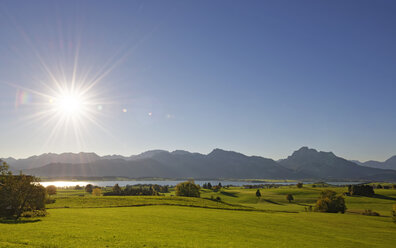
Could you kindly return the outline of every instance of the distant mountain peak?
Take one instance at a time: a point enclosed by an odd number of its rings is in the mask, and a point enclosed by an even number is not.
[[[396,164],[396,156],[392,156],[392,157],[386,160],[385,163],[392,163]]]
[[[310,148],[306,146],[304,146],[299,149],[293,152],[291,156],[289,157],[303,156],[307,156],[315,154],[319,153],[318,152],[317,150]]]
[[[228,151],[218,148],[216,148],[212,150],[208,155],[208,156],[211,155],[226,154],[234,153],[235,154],[241,154],[233,151]]]
[[[315,156],[323,156],[332,157],[336,157],[336,156],[333,152],[329,152],[319,151],[315,149],[307,147],[308,146],[303,146],[298,150],[294,152],[293,153],[289,158],[292,157],[298,157]]]
[[[192,154],[190,152],[183,150],[174,150],[176,151],[172,151],[171,154],[176,155],[185,155]]]

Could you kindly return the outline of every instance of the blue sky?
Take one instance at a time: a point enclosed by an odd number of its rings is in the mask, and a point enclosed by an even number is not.
[[[303,145],[334,153],[349,159],[370,160],[384,160],[396,154],[395,110],[396,70],[396,15],[396,2],[390,1],[278,1],[1,1],[0,6],[0,128],[1,132],[0,157],[24,157],[45,152],[68,152],[91,151],[100,154],[135,154],[149,149],[184,150],[206,153],[217,147],[276,159],[283,158]],[[66,85],[71,81],[75,64],[77,69],[78,84],[87,85],[96,75],[103,76],[91,90],[92,98],[101,109],[93,114],[98,125],[92,123],[81,114],[81,124],[55,129],[56,121],[34,120],[25,118],[46,109],[38,92],[44,92],[54,84],[54,79],[61,78]],[[15,99],[22,94],[25,100]],[[73,135],[78,128],[79,136]]]

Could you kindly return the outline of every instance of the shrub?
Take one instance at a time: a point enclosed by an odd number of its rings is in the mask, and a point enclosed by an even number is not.
[[[221,201],[221,199],[218,195],[216,198],[216,201]]]
[[[367,209],[361,214],[371,216],[379,216],[381,215],[377,212],[375,212],[369,209]]]
[[[313,208],[310,204],[308,207],[305,207],[305,212],[312,212]]]
[[[46,191],[48,195],[55,195],[57,193],[57,189],[56,186],[52,185],[50,185],[46,187]]]
[[[44,210],[33,210],[29,211],[22,213],[21,217],[43,217],[47,215],[47,212]]]
[[[217,185],[218,186],[213,186],[212,189],[214,192],[219,192],[217,191],[221,190],[221,187]]]
[[[297,188],[302,188],[303,187],[303,183],[302,182],[298,182],[300,183],[297,183],[296,187],[297,185]]]
[[[175,189],[176,193],[177,196],[196,197],[200,197],[199,187],[192,181],[186,181],[188,182],[183,182],[178,184]]]
[[[286,198],[289,202],[289,203],[294,200],[294,198],[292,194],[288,194],[286,197]]]
[[[82,186],[76,185],[74,189],[76,190],[80,190],[84,188],[80,187]]]
[[[261,193],[259,189],[257,189],[256,193],[256,197],[259,198],[261,197]]]
[[[392,218],[394,223],[396,223],[396,204],[393,205]]]
[[[94,188],[92,192],[92,195],[97,196],[101,196],[102,192],[101,194],[101,189],[99,188]]]
[[[337,196],[336,191],[326,190],[321,193],[320,197],[316,203],[315,210],[321,212],[335,213],[342,212],[340,213],[345,213],[346,207],[344,198],[341,196]]]
[[[348,186],[348,190],[350,194],[351,195],[355,195],[366,196],[370,197],[374,195],[374,191],[373,186],[367,185],[350,185]]]
[[[56,199],[46,198],[45,203],[48,204],[52,204],[56,202]]]
[[[85,187],[85,191],[89,193],[92,193],[93,192],[93,188],[94,188],[92,184],[87,184]]]
[[[122,191],[121,187],[117,184],[115,184],[112,189],[112,190],[114,193],[115,194],[119,195],[123,192]]]

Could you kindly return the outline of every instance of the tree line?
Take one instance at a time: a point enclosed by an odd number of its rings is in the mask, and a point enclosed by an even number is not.
[[[169,192],[169,188],[167,185],[163,186],[155,184],[154,185],[150,184],[144,184],[132,186],[130,185],[125,186],[127,187],[122,188],[117,184],[115,184],[110,192],[106,192],[102,195],[107,196],[116,196],[114,195],[123,196],[136,196],[140,195],[145,196],[151,196],[160,195],[160,193],[167,193]]]

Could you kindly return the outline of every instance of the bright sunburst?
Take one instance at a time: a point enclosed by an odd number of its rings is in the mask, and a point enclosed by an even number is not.
[[[42,148],[54,145],[60,146],[67,143],[77,150],[84,150],[85,141],[97,135],[91,135],[98,128],[110,137],[114,136],[101,124],[105,117],[113,116],[117,110],[121,113],[127,113],[127,108],[115,106],[120,104],[118,100],[110,95],[108,90],[102,83],[104,79],[108,77],[110,73],[128,57],[134,49],[127,46],[121,49],[107,60],[101,61],[95,61],[88,56],[89,52],[85,53],[84,59],[80,62],[80,39],[78,36],[75,43],[70,43],[67,48],[60,46],[60,53],[68,56],[44,56],[31,45],[32,50],[37,58],[37,65],[39,69],[37,75],[32,75],[32,81],[27,83],[28,87],[12,83],[8,83],[16,88],[16,94],[15,107],[20,113],[21,118],[17,125],[22,125],[33,135],[38,135],[43,140]],[[32,44],[30,37],[24,36],[27,43]]]
[[[51,102],[54,106],[54,110],[60,114],[60,115],[64,115],[70,117],[78,117],[87,113],[85,108],[86,102],[83,95],[80,94],[76,92],[62,92],[58,97],[54,99],[50,99],[50,104]]]
[[[40,83],[41,87],[36,87],[35,90],[15,85],[18,89],[16,105],[24,106],[29,108],[29,114],[25,116],[23,124],[29,126],[34,123],[38,123],[43,127],[40,132],[44,132],[46,139],[43,139],[43,147],[51,146],[55,144],[59,145],[65,142],[72,142],[76,148],[83,149],[85,146],[87,137],[91,137],[90,134],[94,127],[98,128],[108,134],[110,133],[100,124],[99,117],[103,117],[107,106],[114,103],[107,97],[97,87],[98,80],[82,80],[86,77],[71,76],[72,80],[63,80],[62,77],[55,77],[53,73],[49,73],[51,76],[49,81],[44,83]]]

